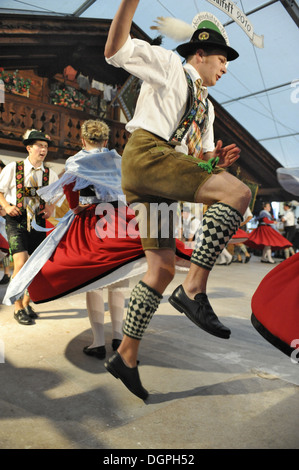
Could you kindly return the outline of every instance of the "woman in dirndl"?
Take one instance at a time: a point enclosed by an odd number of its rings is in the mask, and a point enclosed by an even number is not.
[[[121,342],[125,295],[130,278],[145,273],[147,266],[134,211],[127,206],[121,187],[121,156],[114,150],[108,150],[109,127],[104,122],[97,120],[88,120],[83,123],[81,130],[83,149],[66,161],[65,172],[58,181],[39,190],[44,200],[54,202],[66,196],[71,210],[61,220],[32,255],[9,286],[3,302],[9,305],[20,292],[27,287],[33,303],[44,303],[72,294],[86,292],[86,304],[93,335],[93,342],[83,349],[84,353],[102,360],[106,355],[104,332],[104,313],[103,288],[108,287],[109,308],[112,322],[112,349],[116,350]],[[186,248],[178,239],[176,243],[178,260],[189,260],[193,250]]]
[[[267,202],[263,204],[263,208],[258,217],[259,223],[258,227],[251,232],[245,244],[253,249],[262,250],[261,262],[274,264],[275,262],[272,257],[272,251],[280,250],[288,247],[292,246],[290,242],[284,237],[280,234],[278,230],[274,229],[272,226],[277,223],[271,214],[271,204]]]

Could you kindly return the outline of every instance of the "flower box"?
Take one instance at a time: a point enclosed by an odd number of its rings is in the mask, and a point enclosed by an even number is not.
[[[5,90],[7,92],[15,94],[22,96],[29,97],[29,93],[31,82],[32,82],[30,78],[24,78],[19,75],[19,71],[17,70],[13,72],[5,72],[3,68],[0,68],[0,79],[3,81]]]
[[[90,101],[89,97],[73,87],[66,85],[63,86],[54,84],[54,85],[51,91],[51,103],[55,105],[66,107],[77,110],[86,111],[90,106]]]
[[[28,88],[26,91],[19,92],[12,90],[10,92],[16,95],[23,96],[29,98],[29,95],[30,93]]]

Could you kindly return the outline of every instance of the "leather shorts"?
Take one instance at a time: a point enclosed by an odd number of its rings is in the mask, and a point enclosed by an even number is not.
[[[122,187],[128,203],[135,203],[136,217],[138,221],[143,247],[145,249],[175,248],[175,233],[171,226],[175,225],[174,214],[175,203],[181,201],[194,202],[198,190],[212,174],[219,172],[216,167],[213,173],[209,173],[198,166],[199,161],[193,157],[176,151],[173,146],[161,138],[139,128],[130,136],[122,157]],[[159,226],[157,231],[152,235],[152,223],[150,215],[156,213],[154,224]],[[169,206],[168,217],[166,208],[160,215],[156,205]],[[161,229],[168,224],[170,228],[168,234]]]

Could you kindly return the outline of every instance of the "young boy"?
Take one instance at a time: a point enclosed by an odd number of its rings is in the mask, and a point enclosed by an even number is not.
[[[109,31],[105,52],[108,63],[123,68],[143,81],[133,118],[127,125],[127,130],[132,133],[122,157],[122,186],[128,202],[134,203],[149,270],[132,291],[124,327],[124,336],[118,351],[106,364],[107,370],[122,381],[131,392],[144,399],[149,395],[140,382],[137,364],[137,358],[140,341],[151,318],[158,307],[164,290],[174,277],[174,234],[170,232],[168,237],[162,236],[163,220],[157,215],[161,230],[154,238],[148,229],[154,204],[163,203],[170,206],[175,201],[186,201],[206,204],[210,206],[203,219],[202,234],[197,238],[191,260],[191,267],[184,283],[176,289],[169,299],[170,303],[198,326],[208,332],[222,338],[229,338],[231,331],[220,322],[209,303],[206,293],[208,276],[219,254],[240,225],[251,198],[250,190],[239,180],[223,170],[239,158],[240,149],[233,144],[223,148],[221,140],[214,146],[213,127],[214,113],[212,104],[207,100],[207,87],[214,86],[226,71],[226,63],[237,58],[239,53],[227,45],[222,35],[212,29],[197,29],[188,43],[178,46],[177,51],[187,60],[184,68],[178,55],[159,46],[151,46],[144,41],[131,39],[129,35],[132,21],[140,0],[122,0]]]
[[[6,228],[9,246],[13,259],[14,267],[12,277],[17,274],[35,249],[43,240],[46,236],[45,232],[36,231],[31,227],[33,219],[37,219],[39,224],[45,226],[45,219],[50,218],[55,207],[45,205],[36,194],[36,190],[42,185],[52,183],[58,179],[57,173],[43,165],[48,152],[48,147],[51,143],[49,136],[40,131],[33,129],[26,132],[24,136],[23,142],[29,155],[24,161],[8,163],[0,174],[0,204],[6,212]],[[23,298],[16,301],[14,308],[14,319],[23,325],[30,325],[34,323],[34,319],[37,315],[29,304],[30,300],[29,295],[25,294]]]

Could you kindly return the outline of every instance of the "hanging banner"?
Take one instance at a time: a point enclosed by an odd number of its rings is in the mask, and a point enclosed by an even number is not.
[[[262,35],[260,36],[254,33],[254,29],[252,23],[248,19],[244,13],[244,12],[239,9],[233,2],[225,0],[206,0],[217,8],[221,10],[229,16],[240,26],[250,39],[253,44],[257,47],[262,48],[264,47],[264,36]]]
[[[114,101],[118,101],[127,120],[128,121],[132,119],[135,109],[140,90],[141,84],[142,83],[140,79],[132,75],[131,74],[111,103],[112,105]]]

